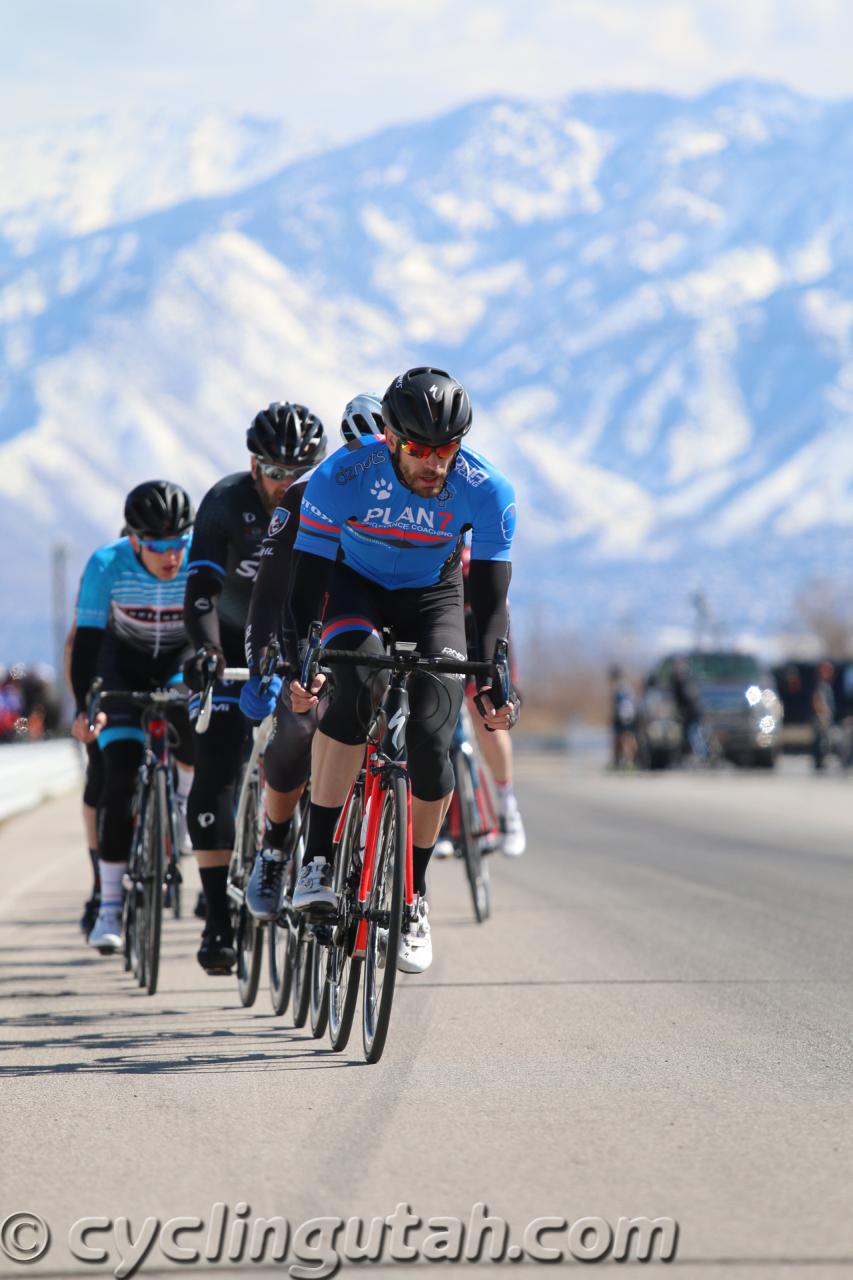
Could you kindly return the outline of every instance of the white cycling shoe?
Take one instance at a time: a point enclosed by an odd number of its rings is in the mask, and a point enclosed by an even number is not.
[[[304,864],[297,879],[292,898],[292,907],[301,911],[336,912],[338,905],[338,897],[333,888],[333,866],[324,858],[318,858]]]
[[[407,973],[422,973],[431,965],[433,956],[430,927],[428,917],[428,905],[424,897],[416,898],[415,918],[408,931],[401,933],[398,946],[397,965],[398,970]]]
[[[526,850],[526,836],[520,813],[516,805],[500,816],[501,850],[504,855],[511,857],[520,857]]]
[[[88,944],[99,951],[103,956],[115,953],[122,946],[122,912],[120,908],[102,907],[88,939]]]

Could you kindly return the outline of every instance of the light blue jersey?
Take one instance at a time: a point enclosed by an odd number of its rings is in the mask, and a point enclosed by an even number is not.
[[[386,588],[397,589],[432,585],[440,580],[443,571],[460,550],[465,531],[471,530],[471,555],[474,560],[509,561],[516,518],[516,506],[512,485],[489,461],[466,447],[460,450],[443,492],[434,498],[420,498],[399,481],[392,467],[387,445],[372,440],[356,451],[343,447],[317,467],[305,488],[295,548],[334,560],[342,549],[344,562],[357,573]]]
[[[141,652],[155,656],[178,649],[186,644],[183,611],[190,548],[185,553],[181,568],[174,579],[166,581],[154,577],[144,566],[126,537],[98,549],[89,559],[81,582],[76,611],[76,626],[109,629],[123,642]]]

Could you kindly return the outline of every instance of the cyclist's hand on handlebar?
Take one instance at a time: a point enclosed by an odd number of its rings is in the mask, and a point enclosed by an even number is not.
[[[280,676],[274,675],[269,679],[266,693],[262,695],[260,689],[262,676],[254,675],[244,684],[240,694],[240,709],[250,720],[261,721],[274,710],[282,684]]]
[[[183,668],[183,679],[188,688],[196,692],[202,692],[209,680],[221,678],[226,666],[225,655],[220,647],[212,644],[207,644],[201,646],[192,657],[185,662]]]
[[[94,741],[107,722],[107,715],[100,710],[95,716],[94,729],[89,729],[88,717],[85,712],[78,713],[72,724],[71,733],[74,738],[82,743],[87,744]]]
[[[485,723],[486,727],[489,731],[510,730],[514,725],[518,718],[520,704],[514,689],[511,693],[509,700],[497,709],[490,698],[491,690],[491,685],[485,685],[479,689],[474,701],[478,711]]]
[[[307,713],[317,706],[319,701],[319,695],[326,681],[326,676],[320,672],[312,682],[310,691],[305,689],[297,679],[292,680],[290,685],[291,699],[291,706],[294,713],[301,714]]]

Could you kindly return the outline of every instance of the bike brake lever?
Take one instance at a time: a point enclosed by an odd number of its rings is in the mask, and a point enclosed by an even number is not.
[[[300,683],[306,691],[310,691],[311,685],[319,670],[319,661],[317,656],[322,645],[322,624],[318,620],[311,624],[309,631],[306,650],[302,663]]]

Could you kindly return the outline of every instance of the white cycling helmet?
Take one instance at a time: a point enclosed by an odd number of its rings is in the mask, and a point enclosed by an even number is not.
[[[373,393],[361,393],[353,398],[345,407],[341,422],[341,435],[350,450],[360,448],[370,443],[371,438],[377,441],[385,441],[385,428],[381,408],[381,396]]]

